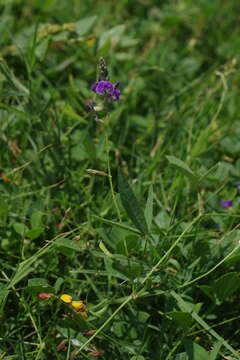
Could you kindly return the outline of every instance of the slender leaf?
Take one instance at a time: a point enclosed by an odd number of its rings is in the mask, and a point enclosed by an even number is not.
[[[99,247],[103,252],[106,256],[111,257],[113,256],[111,252],[110,254],[110,251],[106,248],[105,244],[101,241],[99,244]]]
[[[150,185],[148,193],[147,203],[146,204],[144,213],[146,220],[148,228],[149,230],[150,228],[152,223],[153,215],[153,195],[154,195],[153,191],[153,187],[154,186]]]
[[[166,156],[170,164],[173,165],[181,171],[184,175],[192,179],[193,180],[197,181],[197,176],[195,174],[187,164],[183,161],[174,156]]]
[[[139,230],[136,229],[132,227],[128,226],[124,224],[118,223],[114,221],[103,218],[96,215],[94,215],[92,216],[99,220],[109,225],[115,226],[122,229],[127,230],[133,233],[140,234]]]
[[[128,183],[127,179],[125,177],[122,173],[120,169],[118,172],[118,181],[120,196],[123,206],[125,209],[129,217],[137,228],[143,233],[148,233],[148,228],[146,220],[144,214],[136,197]]]
[[[195,143],[193,147],[191,152],[191,156],[196,157],[200,155],[206,151],[208,144],[208,140],[214,133],[218,128],[216,122],[212,122],[203,130],[202,131],[197,138]]]

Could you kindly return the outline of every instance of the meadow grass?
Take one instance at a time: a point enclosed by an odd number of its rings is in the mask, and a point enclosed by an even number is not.
[[[0,30],[0,199],[0,360],[74,359],[191,360],[240,359],[239,332],[239,290],[240,258],[239,201],[240,181],[239,60],[240,32],[238,24],[239,6],[235,0],[178,0],[97,1],[14,0],[0,2],[1,15]],[[98,75],[98,64],[101,57],[105,59],[112,83],[120,82],[121,100],[111,102],[90,90]],[[93,100],[95,111],[86,108]]]

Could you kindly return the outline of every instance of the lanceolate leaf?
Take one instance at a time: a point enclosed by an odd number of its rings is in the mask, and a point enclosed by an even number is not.
[[[153,193],[153,189],[152,184],[149,188],[147,202],[145,207],[145,211],[144,212],[148,227],[150,229],[152,223],[153,213],[153,198],[154,194]]]
[[[77,31],[78,36],[82,36],[84,35],[90,30],[97,18],[97,16],[92,16],[90,17],[89,17],[82,19],[75,23],[76,29],[76,33]]]
[[[138,229],[143,233],[148,233],[148,228],[146,220],[142,209],[136,197],[128,183],[127,179],[125,177],[122,173],[120,169],[118,172],[118,181],[120,196],[123,206],[125,209],[129,217],[132,221],[133,223],[136,227]]]
[[[210,137],[211,136],[215,133],[218,128],[216,123],[215,121],[211,123],[203,130],[202,130],[197,138],[195,143],[192,149],[191,154],[194,157],[196,157],[200,155],[207,150],[208,145],[208,141]]]
[[[175,166],[180,171],[186,176],[192,179],[193,180],[197,181],[198,179],[196,175],[192,170],[186,163],[179,159],[174,156],[166,156],[166,157],[171,165]]]

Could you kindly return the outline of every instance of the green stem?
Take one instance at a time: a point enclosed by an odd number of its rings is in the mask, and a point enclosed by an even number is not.
[[[106,130],[106,138],[107,156],[107,160],[108,176],[110,187],[111,192],[113,200],[117,213],[119,221],[120,223],[121,221],[121,216],[120,212],[116,199],[113,186],[111,170],[110,163],[109,148],[109,144],[108,133]],[[106,117],[106,122],[108,122],[108,117]]]

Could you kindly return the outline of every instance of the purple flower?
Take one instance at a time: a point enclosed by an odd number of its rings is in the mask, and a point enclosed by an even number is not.
[[[236,185],[237,189],[239,189],[240,191],[240,183],[237,183]]]
[[[233,203],[233,201],[231,200],[225,200],[221,202],[220,201],[220,206],[225,207],[223,208],[227,208],[232,207]]]
[[[120,91],[117,88],[119,84],[118,82],[114,84],[113,85],[110,81],[104,80],[99,80],[92,85],[91,90],[100,95],[104,95],[106,94],[109,99],[115,101],[119,100],[120,95]]]

